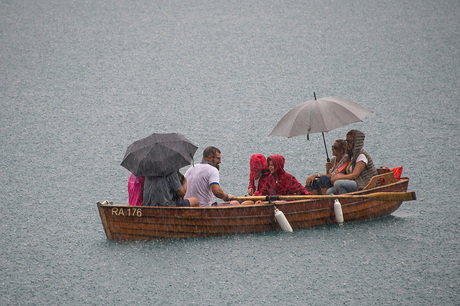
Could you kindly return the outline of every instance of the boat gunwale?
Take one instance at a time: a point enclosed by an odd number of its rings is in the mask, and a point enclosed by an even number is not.
[[[220,206],[194,207],[181,207],[159,206],[136,206],[124,204],[103,204],[99,202],[97,203],[100,207],[105,208],[113,208],[117,207],[126,208],[139,208],[143,209],[166,210],[198,210],[200,211],[210,209],[214,210],[237,209],[244,209],[279,206],[281,207],[287,204],[296,204],[306,202],[333,201],[333,199],[329,196],[323,198],[325,199],[319,198],[322,195],[318,195],[313,198],[307,198],[298,200],[280,201],[275,201],[271,203],[258,204],[242,205],[234,205],[228,204]],[[409,178],[405,177],[401,177],[398,181],[380,186],[375,187],[371,189],[364,190],[360,190],[345,194],[355,196],[370,194],[377,192],[382,189],[386,189],[394,185],[399,185],[403,183],[403,181],[409,181]]]

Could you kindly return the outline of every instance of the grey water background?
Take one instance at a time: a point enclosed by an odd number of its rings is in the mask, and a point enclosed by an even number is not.
[[[460,1],[317,1],[0,1],[0,34],[1,172],[0,305],[30,304],[187,305],[306,305],[458,305],[460,288],[458,179],[459,175]],[[325,153],[320,134],[290,138],[267,136],[285,113],[299,103],[313,99],[313,91],[318,97],[337,96],[355,101],[373,111],[364,121],[326,133],[327,147],[353,127],[366,132],[365,146],[378,166],[404,166],[403,176],[410,177],[409,190],[417,191],[417,201],[406,202],[391,216],[374,221],[301,230],[224,237],[137,242],[111,242],[106,239],[95,204],[106,199],[126,204],[128,171],[119,165],[129,143],[155,132],[181,132],[199,147],[194,159],[199,162],[203,149],[210,144],[222,149],[221,184],[225,191],[238,196],[246,194],[249,171],[249,158],[253,153],[282,154],[286,159],[286,169],[303,183],[308,175],[324,171]]]

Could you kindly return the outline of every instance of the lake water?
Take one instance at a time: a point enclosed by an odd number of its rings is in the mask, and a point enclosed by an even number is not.
[[[460,84],[460,1],[237,1],[19,1],[0,2],[0,34],[1,172],[0,305],[52,304],[163,305],[458,305],[460,301],[459,199],[456,193],[459,178]],[[286,170],[303,183],[308,175],[324,171],[325,154],[321,134],[290,138],[267,136],[285,113],[299,103],[313,99],[313,91],[318,97],[335,96],[352,100],[374,111],[364,121],[326,133],[328,147],[353,127],[366,133],[365,147],[378,166],[404,166],[403,176],[410,176],[409,190],[417,192],[417,201],[406,202],[391,216],[374,221],[301,230],[213,238],[133,242],[114,242],[106,240],[95,202],[107,200],[126,204],[128,171],[119,165],[129,143],[155,132],[181,132],[199,147],[194,159],[199,162],[203,149],[210,144],[222,149],[221,186],[227,192],[240,197],[246,193],[249,174],[249,158],[253,153],[282,154],[286,159]]]

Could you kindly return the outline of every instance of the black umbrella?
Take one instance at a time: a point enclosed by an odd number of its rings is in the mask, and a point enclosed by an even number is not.
[[[121,165],[137,176],[162,176],[170,173],[187,165],[191,164],[194,154],[198,148],[182,135],[177,133],[155,133],[147,137],[136,141],[128,147]]]

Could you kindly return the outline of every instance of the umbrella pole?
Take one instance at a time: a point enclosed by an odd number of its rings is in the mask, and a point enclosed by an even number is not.
[[[325,139],[324,132],[322,132],[322,135],[325,148],[327,157],[327,162],[330,162],[330,157],[329,159],[327,148]],[[317,100],[316,95],[315,91],[314,93],[313,91],[314,97],[314,99]],[[308,133],[307,135],[307,141],[308,139]]]
[[[322,132],[323,140],[326,152],[327,158],[327,162],[330,162],[330,157],[329,159],[327,148],[325,139],[324,132]]]

